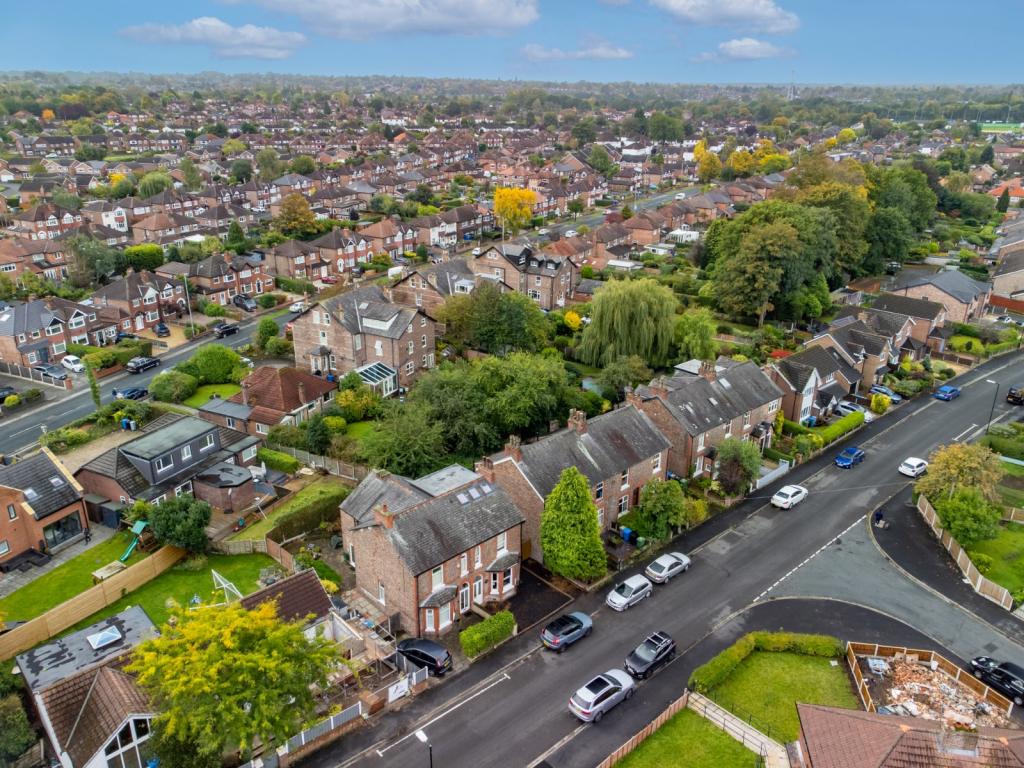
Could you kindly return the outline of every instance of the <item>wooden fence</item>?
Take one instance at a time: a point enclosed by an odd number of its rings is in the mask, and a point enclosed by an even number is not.
[[[951,534],[943,529],[936,512],[925,496],[921,495],[918,499],[917,509],[936,537],[949,553],[960,570],[976,592],[1007,610],[1013,610],[1013,599],[1008,590],[983,576],[971,560],[967,553],[952,536]]]
[[[267,554],[280,564],[289,573],[295,572],[294,556],[281,545],[268,538],[263,539],[251,539],[229,540],[213,542],[211,546],[215,550],[224,554],[234,555],[260,553]]]
[[[1013,507],[1005,507],[1002,516],[1002,520],[1005,522],[1019,523],[1024,524],[1024,509]]]
[[[598,764],[597,768],[610,768],[616,763],[635,749],[673,716],[686,707],[690,692],[684,691],[683,695],[670,704],[667,708],[652,721],[614,751],[606,758]]]
[[[846,659],[856,682],[859,695],[866,710],[870,712],[876,712],[876,706],[872,700],[865,678],[857,662],[857,658],[865,656],[877,657],[889,660],[904,660],[933,666],[969,690],[982,700],[1010,716],[1014,706],[1013,702],[989,687],[965,670],[933,651],[867,643],[847,642]]]
[[[164,546],[148,557],[29,621],[0,636],[0,659],[8,659],[20,652],[36,646],[115,602],[139,587],[157,577],[175,564],[185,555],[185,551],[173,546]]]
[[[333,458],[310,453],[303,450],[277,444],[267,445],[274,450],[291,456],[304,464],[313,467],[322,468],[331,474],[358,483],[368,474],[368,468],[363,465],[347,463]]]

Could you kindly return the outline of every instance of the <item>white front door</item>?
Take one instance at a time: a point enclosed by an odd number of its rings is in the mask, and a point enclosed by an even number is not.
[[[135,318],[135,325],[137,330],[142,330],[145,326],[145,320],[144,316],[140,312]]]
[[[440,612],[439,629],[443,629],[451,623],[451,603],[447,603],[440,607]]]
[[[473,598],[475,602],[482,603],[483,599],[483,577],[478,575],[474,580],[473,593]]]
[[[468,584],[463,584],[460,590],[459,599],[459,604],[460,612],[464,614],[468,612],[470,608],[470,590]]]

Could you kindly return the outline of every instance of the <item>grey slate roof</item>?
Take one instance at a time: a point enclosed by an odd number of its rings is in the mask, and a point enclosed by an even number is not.
[[[907,315],[911,317],[924,318],[934,321],[946,308],[941,303],[917,298],[888,293],[882,293],[873,304],[874,308]]]
[[[445,586],[431,593],[420,603],[419,607],[423,608],[430,607],[440,607],[453,601],[457,594],[457,588],[454,586]]]
[[[353,518],[357,528],[373,523],[373,508],[385,504],[391,513],[398,513],[430,498],[429,494],[419,488],[415,487],[410,479],[399,475],[394,475],[382,470],[376,470],[366,476],[341,504],[341,510]]]
[[[409,481],[411,485],[432,496],[438,496],[468,484],[480,478],[477,473],[458,464],[453,464],[449,466],[414,480]]]
[[[872,330],[889,337],[895,336],[902,328],[909,316],[877,307],[865,307],[845,306],[840,308],[836,316],[837,318],[846,317],[853,317],[860,320]]]
[[[252,407],[244,404],[221,398],[213,398],[199,408],[200,413],[210,413],[232,418],[242,419],[243,420],[248,419],[253,409]]]
[[[914,279],[901,287],[906,288],[915,287],[925,285],[932,285],[963,303],[969,303],[979,296],[988,292],[991,287],[986,283],[980,282],[968,277],[958,270],[947,270],[923,277]]]
[[[399,339],[416,316],[417,310],[400,306],[389,301],[379,286],[374,285],[328,298],[319,302],[352,333],[365,333],[386,338]],[[376,323],[388,323],[386,328],[377,327]],[[367,324],[367,320],[376,321],[373,325]]]
[[[816,370],[823,379],[827,374],[838,372],[840,368],[838,360],[824,346],[812,346],[778,361],[775,366],[779,371],[793,387],[796,391],[802,391],[810,377],[811,371]]]
[[[1020,271],[1024,268],[1024,250],[1007,254],[999,263],[994,273],[995,276],[999,276],[1009,274]]]
[[[33,510],[35,519],[40,520],[81,499],[81,494],[66,478],[53,461],[46,453],[41,451],[7,466],[0,466],[0,485],[20,490],[26,494],[26,500]]]
[[[152,431],[121,446],[122,452],[147,459],[151,459],[164,454],[178,446],[216,429],[216,425],[198,418],[190,416],[183,416],[159,430]]]
[[[538,493],[545,498],[556,485],[563,470],[575,465],[588,479],[592,485],[614,476],[670,447],[668,439],[643,412],[630,405],[588,420],[585,433],[581,434],[568,427],[533,443],[521,445],[522,456],[519,466]]]

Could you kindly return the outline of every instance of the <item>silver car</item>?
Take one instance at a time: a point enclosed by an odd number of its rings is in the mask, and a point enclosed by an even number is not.
[[[635,691],[635,682],[624,670],[612,669],[595,677],[573,694],[569,701],[569,710],[584,722],[599,722],[605,713],[622,701],[631,698]]]
[[[651,582],[642,575],[637,574],[616,585],[610,592],[606,599],[606,604],[617,611],[623,611],[651,595],[653,588]]]
[[[660,556],[645,568],[645,574],[650,581],[660,584],[666,583],[677,574],[687,571],[690,566],[690,558],[680,552],[672,552]]]

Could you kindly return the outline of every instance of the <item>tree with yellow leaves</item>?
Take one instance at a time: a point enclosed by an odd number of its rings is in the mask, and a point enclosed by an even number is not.
[[[729,157],[727,163],[735,175],[741,177],[750,176],[757,168],[757,162],[752,153],[747,150],[735,150]]]
[[[857,138],[854,130],[847,127],[840,130],[836,137],[838,144],[847,144],[854,141]]]
[[[300,623],[286,623],[277,617],[275,603],[267,602],[250,611],[235,603],[223,606],[206,606],[173,614],[176,621],[161,628],[161,634],[136,647],[127,670],[136,675],[137,683],[147,692],[158,713],[157,725],[167,737],[179,742],[203,745],[202,751],[218,754],[228,745],[236,745],[247,753],[257,740],[272,748],[293,734],[315,713],[315,701],[310,685],[326,687],[328,675],[341,660],[336,647],[321,637],[306,639]]]
[[[42,121],[47,122],[54,120],[55,114],[52,109],[47,108],[42,110],[40,117]]]
[[[721,174],[722,168],[722,164],[717,154],[710,151],[706,151],[698,163],[698,178],[701,183],[707,183]]]
[[[707,142],[702,139],[695,144],[693,152],[694,160],[698,165],[708,152]]]
[[[506,230],[514,236],[525,226],[532,216],[533,206],[536,202],[536,194],[531,190],[523,188],[498,187],[494,195],[494,211],[496,219],[500,222],[504,241]]]

